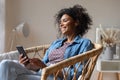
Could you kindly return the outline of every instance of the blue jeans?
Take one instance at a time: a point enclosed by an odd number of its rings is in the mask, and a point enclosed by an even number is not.
[[[0,79],[5,80],[40,80],[41,71],[39,72],[34,72],[30,70],[29,70],[17,61],[15,60],[4,60],[0,62]],[[53,80],[53,76],[49,76],[48,79],[49,80]]]

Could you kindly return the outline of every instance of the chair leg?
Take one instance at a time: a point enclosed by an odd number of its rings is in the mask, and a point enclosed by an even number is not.
[[[117,79],[118,80],[120,80],[120,73],[116,73]]]
[[[104,73],[100,72],[98,74],[98,80],[103,80],[103,74]]]

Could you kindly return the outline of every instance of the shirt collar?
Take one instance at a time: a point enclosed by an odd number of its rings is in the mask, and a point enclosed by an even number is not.
[[[81,38],[82,37],[78,35],[78,36],[75,37],[73,41],[73,43],[79,43]],[[62,39],[61,43],[63,43],[67,38],[66,37]]]
[[[79,35],[75,37],[73,41],[73,43],[80,43],[81,35],[80,37]]]

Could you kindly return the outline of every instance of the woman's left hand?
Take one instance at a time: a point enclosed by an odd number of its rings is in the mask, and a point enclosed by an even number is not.
[[[27,68],[31,70],[36,71],[45,67],[47,66],[39,59],[37,58],[31,58],[33,59],[29,59],[29,65],[28,63]]]

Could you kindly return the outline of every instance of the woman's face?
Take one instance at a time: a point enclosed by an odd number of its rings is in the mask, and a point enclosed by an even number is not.
[[[75,28],[75,24],[76,22],[71,18],[73,17],[68,16],[70,15],[65,14],[61,17],[60,22],[60,29],[62,33],[62,34],[67,35],[69,35],[74,34]]]

